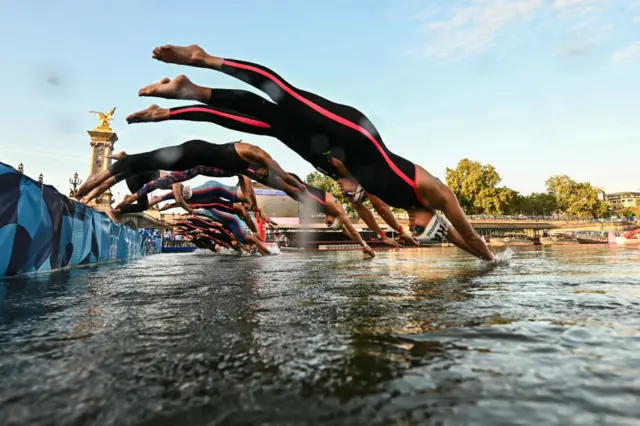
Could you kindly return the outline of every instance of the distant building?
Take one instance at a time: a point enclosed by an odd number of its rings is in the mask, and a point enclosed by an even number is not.
[[[299,215],[299,203],[291,198],[282,191],[272,189],[256,182],[252,182],[256,193],[256,198],[261,209],[267,216],[275,218],[289,218],[293,217],[297,218]]]
[[[619,192],[617,193],[612,193],[606,194],[606,201],[610,203],[611,207],[614,212],[618,212],[626,208],[634,208],[638,200],[640,200],[640,192]]]

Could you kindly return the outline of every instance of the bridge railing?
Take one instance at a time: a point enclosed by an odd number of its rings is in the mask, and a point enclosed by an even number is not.
[[[564,216],[532,215],[468,215],[468,219],[481,220],[500,220],[529,221],[533,220],[538,221],[572,222],[604,223],[609,223],[632,222],[636,220],[633,218],[598,218],[598,219],[583,217]]]

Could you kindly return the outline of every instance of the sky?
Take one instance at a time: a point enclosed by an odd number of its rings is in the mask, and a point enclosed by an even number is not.
[[[137,97],[137,90],[164,77],[186,74],[196,83],[212,87],[253,89],[217,72],[165,64],[151,59],[152,48],[165,44],[198,44],[213,55],[265,64],[298,87],[359,109],[371,119],[389,148],[441,177],[463,157],[494,165],[503,179],[502,184],[524,193],[543,190],[546,178],[563,173],[611,192],[638,190],[640,183],[640,0],[324,0],[320,2],[286,0],[233,2],[194,0],[183,3],[155,0],[93,2],[70,0],[47,2],[32,0],[0,0],[0,77],[4,83],[0,105],[0,161],[16,167],[22,161],[27,174],[37,179],[39,173],[66,195],[70,187],[68,180],[76,171],[85,180],[89,169],[89,138],[86,131],[95,127],[98,120],[87,111],[117,108],[112,126],[119,136],[115,150],[137,153],[198,138],[218,143],[241,139],[264,148],[287,170],[303,176],[314,169],[276,139],[240,134],[208,123],[171,122],[127,125],[124,117],[153,103],[169,108],[184,102]],[[121,183],[114,190],[117,200],[128,193]]]

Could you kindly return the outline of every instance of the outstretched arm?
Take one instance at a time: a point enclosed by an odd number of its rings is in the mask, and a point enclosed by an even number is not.
[[[388,205],[381,200],[377,197],[367,193],[369,200],[376,211],[391,228],[395,230],[399,233],[399,237],[411,244],[419,247],[418,241],[405,232],[401,225],[400,225],[391,211]]]
[[[189,213],[194,215],[194,210],[190,207],[184,199],[182,194],[183,190],[183,187],[181,183],[176,183],[172,185],[172,189],[174,197],[175,200],[177,204]]]
[[[267,153],[261,149],[257,147],[252,147],[255,148],[250,150],[255,162],[256,162],[267,168],[277,176],[285,182],[298,190],[304,190],[304,185],[298,181],[282,169],[280,165]]]
[[[401,248],[401,245],[392,239],[386,236],[385,232],[381,229],[371,211],[362,203],[351,203],[353,208],[354,208],[360,217],[370,229],[372,229],[381,239],[384,243],[390,246],[397,248]]]
[[[259,217],[267,223],[267,225],[271,227],[272,228],[279,226],[279,225],[265,214],[262,210],[258,209],[257,212],[256,212]]]
[[[251,211],[257,211],[258,207],[257,201],[254,189],[251,181],[252,180],[245,176],[239,176],[238,178],[239,182],[239,186],[245,198],[251,203],[252,207]]]
[[[254,221],[253,220],[248,213],[247,209],[241,204],[237,202],[234,206],[236,211],[238,212],[238,216],[244,221],[252,232],[257,233],[258,231]]]
[[[331,214],[337,217],[341,222],[343,226],[346,230],[349,236],[355,241],[362,246],[364,252],[372,257],[375,257],[375,253],[362,238],[359,232],[358,232],[350,221],[348,216],[344,210],[337,202],[334,197],[332,200],[327,199],[326,205],[327,211]]]
[[[466,246],[460,245],[459,247],[468,251],[472,254],[487,261],[491,261],[496,258],[489,249],[486,243],[474,229],[468,220],[455,195],[448,187],[441,185],[447,189],[443,189],[441,198],[440,207],[443,212],[464,242]],[[452,234],[452,243],[455,238],[455,234]]]
[[[179,207],[180,206],[176,203],[169,203],[160,208],[159,211],[163,211]]]
[[[296,195],[299,191],[297,188],[290,185],[283,181],[280,177],[276,176],[270,180],[270,185],[268,186],[274,187],[272,188],[281,190],[289,195],[290,194]]]

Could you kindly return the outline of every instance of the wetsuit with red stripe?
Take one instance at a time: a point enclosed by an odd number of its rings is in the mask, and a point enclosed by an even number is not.
[[[294,87],[273,71],[261,65],[244,61],[225,59],[220,71],[247,83],[265,92],[273,102],[269,102],[252,93],[244,91],[225,91],[213,90],[210,105],[249,115],[271,126],[284,126],[284,135],[278,138],[303,157],[309,153],[323,154],[340,160],[366,191],[377,196],[391,206],[407,209],[420,206],[417,191],[415,164],[391,152],[385,145],[372,123],[364,114],[352,107],[332,102],[317,95]],[[273,119],[274,114],[281,115],[285,118]],[[176,115],[172,110],[172,118]]]
[[[233,204],[241,201],[238,195],[238,187],[225,185],[215,180],[210,180],[201,185],[192,189],[192,196],[186,202],[191,206],[195,208],[214,208],[227,213],[236,213]],[[174,200],[175,197],[172,191],[161,197],[162,201]],[[175,175],[173,178],[168,180],[175,180]]]
[[[195,230],[203,232],[218,242],[222,243],[222,245],[226,247],[230,247],[232,239],[231,234],[227,231],[219,224],[202,220],[201,221],[191,220],[194,222],[199,222],[199,224],[191,223],[191,221],[182,221],[176,222],[176,226],[182,226],[186,228],[191,230]]]
[[[138,189],[137,194],[140,199],[145,197],[150,193],[157,189],[171,189],[173,184],[186,181],[200,175],[211,177],[227,177],[231,175],[229,172],[215,167],[198,166],[182,171],[175,171],[162,177],[158,176],[145,182],[145,184]]]
[[[207,105],[198,104],[180,107],[170,108],[169,120],[178,120],[210,122],[226,128],[251,134],[274,137],[282,142],[315,167],[320,172],[336,180],[341,177],[333,165],[333,159],[329,151],[328,138],[322,134],[313,131],[304,123],[298,123],[287,116],[287,111],[275,104],[253,93],[241,90],[212,89],[212,95]],[[232,108],[242,108],[241,112]]]
[[[120,175],[123,179],[142,172],[160,170],[179,171],[186,170],[200,165],[212,167],[226,171],[226,178],[248,168],[249,163],[240,157],[235,147],[235,142],[223,144],[215,144],[200,140],[191,140],[181,144],[138,154],[128,155],[109,166],[109,170],[113,176]]]

